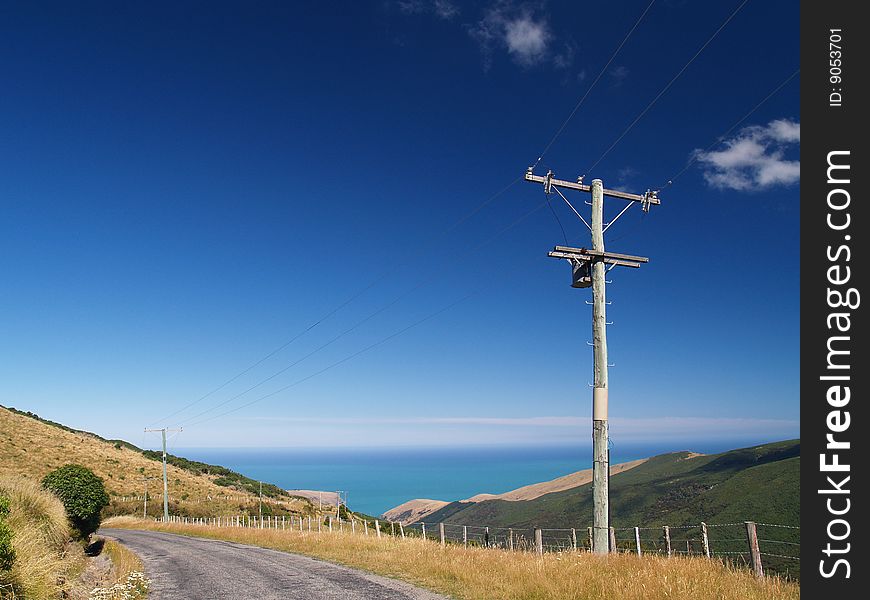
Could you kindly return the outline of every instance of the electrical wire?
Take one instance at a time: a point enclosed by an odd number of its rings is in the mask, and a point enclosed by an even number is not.
[[[692,158],[680,171],[670,178],[660,189],[664,189],[668,187],[688,170],[694,163],[698,161],[701,155],[706,153],[726,138],[740,125],[760,108],[764,104],[775,95],[801,72],[798,68],[788,77],[777,86],[748,112],[731,126],[728,130],[716,138],[716,140],[704,149],[699,152],[694,152]]]
[[[466,295],[446,306],[426,316],[364,348],[333,363],[322,369],[251,401],[219,414],[189,424],[190,427],[202,424],[215,419],[223,417],[236,412],[298,385],[375,348],[404,333],[434,318],[468,299],[480,290],[476,291]]]
[[[676,81],[707,47],[730,22],[749,0],[743,0],[737,7],[710,37],[691,58],[650,102],[625,129],[593,164],[584,173],[590,173],[619,143],[670,88]]]
[[[551,147],[560,136],[568,124],[572,119],[613,61],[654,4],[656,0],[651,0],[614,52],[580,99],[545,147],[532,167],[534,169],[540,162]]]
[[[392,300],[328,341],[317,347],[306,355],[265,378],[242,392],[188,418],[196,423],[205,422],[195,420],[213,411],[220,408],[241,397],[289,370],[359,327],[405,298],[415,291],[435,281],[431,274],[427,274],[408,290]],[[472,253],[490,244],[496,239],[519,224],[523,221],[543,208],[545,202],[528,211],[484,241],[477,244],[468,250],[462,249],[452,254],[456,255],[468,252]],[[456,264],[457,261],[445,261],[448,265]]]
[[[565,244],[567,246],[569,245],[567,236],[564,228],[555,210],[552,205],[549,201],[549,196],[545,194],[546,198],[547,205],[556,221],[562,233]]]
[[[166,416],[148,425],[149,428],[158,423],[165,422],[169,419],[180,414],[198,404],[248,373],[288,347],[304,335],[315,328],[360,297],[412,259],[418,258],[427,251],[424,249],[405,258],[377,276],[369,283],[294,335],[290,339],[222,383],[207,393],[188,403]],[[522,179],[522,176],[518,176],[508,184],[490,196],[451,225],[443,230],[432,238],[433,242],[454,230],[501,196]]]

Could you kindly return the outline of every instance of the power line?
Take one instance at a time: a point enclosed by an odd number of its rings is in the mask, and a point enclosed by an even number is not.
[[[685,173],[700,157],[700,155],[706,153],[729,135],[741,124],[753,114],[764,104],[775,95],[801,72],[797,69],[776,87],[765,97],[721,135],[717,137],[715,141],[699,152],[695,152],[691,160],[675,175],[669,178],[667,182],[662,187],[662,189],[669,187],[674,181]]]
[[[293,382],[248,402],[219,414],[208,417],[204,419],[187,424],[187,428],[205,423],[239,411],[303,383],[361,355],[444,313],[479,293],[483,287],[481,286],[458,299],[401,329],[319,370]],[[473,250],[478,249],[490,243],[495,238],[516,226],[530,216],[542,209],[546,203],[541,203],[511,223],[489,239],[477,245]]]
[[[654,4],[656,0],[652,0],[639,17],[601,70],[565,120],[552,137],[533,165],[533,169],[538,165],[550,148],[556,141],[582,105],[593,89],[607,70],[622,48],[634,32]]]
[[[193,421],[215,410],[224,406],[266,383],[320,351],[394,305],[417,290],[435,281],[436,280],[429,274],[422,278],[409,289],[395,298],[390,302],[378,309],[328,341],[322,344],[304,356],[262,380],[240,393],[190,417]],[[484,241],[477,244],[467,251],[472,253],[487,245],[541,209],[545,203],[541,204],[525,213]],[[454,251],[454,255],[466,252],[466,250]],[[255,402],[270,396],[271,394],[254,401]],[[454,264],[453,260],[448,264]],[[250,405],[246,404],[242,407]]]
[[[222,413],[189,424],[189,426],[195,426],[236,412],[298,385],[377,347],[417,326],[430,320],[472,297],[479,289],[430,314],[362,349],[333,363],[322,369],[251,401]]]
[[[749,0],[744,0],[738,6],[692,57],[682,68],[637,116],[628,126],[593,164],[585,172],[590,173],[631,130],[670,88],[676,81],[707,47],[730,22]]]
[[[305,334],[311,331],[345,307],[360,297],[403,265],[425,253],[425,249],[406,257],[376,277],[372,281],[309,325],[298,332],[287,341],[204,395],[185,405],[168,415],[149,425],[149,427],[155,424],[169,419],[189,409],[224,388],[288,347]],[[436,240],[449,233],[471,218],[506,192],[523,177],[518,176],[508,184],[490,196],[451,225],[434,236],[431,241]]]

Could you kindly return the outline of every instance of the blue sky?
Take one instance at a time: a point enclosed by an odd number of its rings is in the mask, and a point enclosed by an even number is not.
[[[439,445],[568,443],[588,440],[591,369],[589,291],[570,289],[570,267],[545,255],[563,240],[561,228],[546,207],[541,187],[520,181],[467,219],[461,219],[517,178],[539,155],[649,3],[411,1],[292,6],[288,3],[5,3],[0,10],[0,165],[0,275],[0,402],[111,437],[152,444],[143,427],[185,425],[179,446]],[[793,78],[718,144],[708,147],[798,68],[798,10],[793,1],[747,2],[591,173],[587,170],[741,4],[658,0],[652,7],[536,168],[566,179],[602,177],[606,186],[640,192],[661,186],[695,157],[694,164],[661,194],[662,204],[646,216],[632,208],[607,234],[608,249],[652,258],[641,270],[613,270],[608,295],[612,437],[625,441],[723,439],[762,441],[798,435],[799,77]],[[178,415],[173,415],[284,344],[349,298],[353,300],[267,360]],[[571,244],[588,245],[586,229],[563,204],[552,204]],[[354,354],[435,313],[433,317],[360,354]],[[241,393],[316,350],[313,354],[253,390]],[[623,208],[612,200],[609,218]]]

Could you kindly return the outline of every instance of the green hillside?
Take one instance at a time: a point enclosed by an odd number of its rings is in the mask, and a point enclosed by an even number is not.
[[[613,525],[617,527],[697,524],[701,521],[718,522],[766,521],[781,524],[797,524],[799,519],[799,440],[790,440],[716,454],[692,457],[687,451],[660,455],[631,470],[612,476],[610,486]],[[591,483],[568,490],[548,494],[529,501],[488,500],[476,503],[454,502],[425,518],[427,522],[482,523],[491,526],[553,528],[579,526],[592,523]]]
[[[793,526],[799,525],[799,440],[789,440],[712,455],[694,456],[686,451],[655,456],[640,466],[613,476],[610,481],[611,525],[617,529],[618,546],[630,549],[634,547],[634,527],[646,528],[641,532],[644,551],[661,551],[663,547],[662,525],[669,525],[674,546],[682,551],[700,552],[700,522],[711,524],[709,535],[714,552],[740,561],[746,548],[744,521]],[[452,503],[426,517],[424,521],[520,529],[577,529],[584,538],[586,527],[592,524],[591,483],[525,501],[488,500],[476,503]],[[759,526],[762,553],[797,556],[799,552],[799,529]],[[797,575],[796,564],[771,556],[765,560],[773,568]],[[564,534],[545,532],[545,538]]]

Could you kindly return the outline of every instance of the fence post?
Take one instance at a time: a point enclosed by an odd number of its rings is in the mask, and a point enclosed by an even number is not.
[[[312,530],[312,519],[310,515],[307,518],[308,532],[310,533]]]
[[[514,543],[513,528],[509,529],[509,548],[512,552],[514,549]]]
[[[616,543],[615,532],[615,528],[610,526],[609,531],[609,546],[610,544],[609,552],[618,552],[618,548]]]
[[[299,525],[299,530],[301,534],[303,531],[303,518],[300,514]],[[291,525],[292,527],[292,524]]]
[[[355,519],[353,518],[352,517],[351,522],[352,534],[355,534]]]
[[[403,524],[400,522],[399,521],[400,532],[401,538],[404,539],[405,537],[405,533],[403,528]]]
[[[534,530],[534,535],[536,547],[536,550],[539,555],[543,555],[543,547],[542,532],[541,528],[536,527]]]
[[[379,522],[376,518],[375,522],[375,526],[377,537],[380,538],[381,536],[381,531]]]
[[[588,527],[587,530],[587,534],[589,550],[591,552],[593,549],[593,531],[592,527]]]
[[[442,546],[446,544],[445,531],[445,527],[443,522],[439,522],[439,526],[440,542]]]
[[[367,521],[365,520],[363,521],[364,527],[364,531],[366,536],[368,536],[369,535],[368,530]]]
[[[330,514],[327,518],[328,518],[328,528],[329,532],[332,532],[333,530],[333,520]]]
[[[707,526],[705,522],[701,522],[701,527],[703,546],[706,557],[709,558],[711,557],[711,551],[709,542]]]
[[[391,521],[390,520],[391,532],[391,536],[395,537],[395,523]]]
[[[636,551],[638,556],[641,556],[642,552],[641,547],[640,535],[639,531],[639,527],[635,526],[637,527],[634,527],[636,547]]]
[[[489,542],[490,538],[489,533],[489,528],[487,525],[485,528],[484,541],[484,545],[485,547],[489,547]]]
[[[286,530],[286,516],[282,515],[282,530]],[[292,514],[291,516],[291,529],[292,527]]]
[[[665,543],[667,556],[668,558],[672,557],[672,551],[670,535],[670,529],[667,525],[663,527],[663,532]]]
[[[571,538],[572,550],[575,551],[577,550],[577,542],[576,529],[572,527],[571,532]]]
[[[425,522],[421,522],[421,526],[422,536],[425,540],[426,538],[426,526]]]
[[[756,524],[755,522],[747,521],[745,523],[751,558],[751,563],[756,576],[760,578],[764,576],[759,546],[757,537]]]
[[[467,546],[467,526],[463,525],[463,544],[466,548]]]

